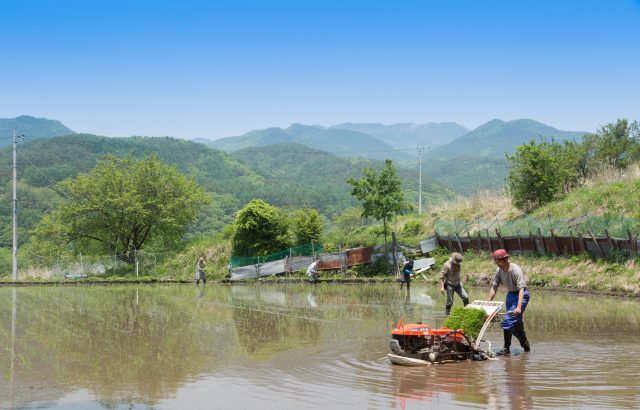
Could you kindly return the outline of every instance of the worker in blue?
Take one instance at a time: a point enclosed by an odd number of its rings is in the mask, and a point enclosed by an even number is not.
[[[405,263],[403,266],[402,272],[403,278],[400,289],[401,287],[401,290],[406,282],[408,292],[410,289],[410,284],[411,278],[414,274],[413,270],[414,262],[412,258],[409,258]]]
[[[505,249],[497,249],[492,256],[497,267],[492,287],[489,292],[488,299],[491,301],[495,297],[497,289],[501,283],[507,287],[506,304],[506,309],[507,313],[501,324],[503,330],[504,342],[504,347],[496,354],[501,355],[506,355],[510,354],[510,350],[512,335],[516,336],[525,352],[529,352],[531,349],[524,329],[523,314],[528,304],[530,297],[529,292],[526,287],[525,277],[521,268],[517,264],[509,262],[509,255]]]

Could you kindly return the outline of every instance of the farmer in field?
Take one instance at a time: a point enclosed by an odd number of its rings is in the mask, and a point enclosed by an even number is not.
[[[402,273],[403,277],[401,285],[401,290],[406,282],[408,292],[410,290],[410,286],[411,278],[414,274],[413,269],[414,263],[413,259],[410,258],[404,263]]]
[[[506,303],[506,311],[512,313],[506,315],[501,324],[503,330],[504,342],[504,347],[496,354],[503,355],[509,355],[512,335],[515,335],[518,339],[525,352],[530,352],[530,346],[525,333],[523,320],[522,316],[529,301],[530,296],[526,286],[525,278],[522,270],[517,264],[509,262],[509,255],[505,249],[497,249],[492,256],[497,267],[493,284],[488,296],[490,302],[495,296],[498,288],[500,284],[504,284],[507,288]]]
[[[318,268],[319,260],[318,262],[317,260],[312,262],[309,266],[307,270],[307,276],[308,276],[311,283],[315,283],[319,282],[318,275]]]
[[[196,284],[199,285],[199,281],[202,280],[204,285],[205,283],[206,285],[206,280],[205,263],[204,258],[202,255],[198,260],[196,268]]]
[[[453,304],[454,292],[457,293],[462,300],[465,307],[469,302],[469,298],[461,282],[461,265],[463,258],[460,253],[452,253],[449,259],[444,264],[440,273],[440,290],[443,295],[446,289],[447,298],[445,310],[445,314],[449,315]]]

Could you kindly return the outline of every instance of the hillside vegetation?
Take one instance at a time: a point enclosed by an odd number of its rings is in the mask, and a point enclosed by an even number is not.
[[[359,203],[350,195],[351,189],[345,180],[358,177],[364,167],[382,168],[383,162],[374,160],[342,158],[297,144],[286,144],[238,151],[232,155],[189,141],[165,137],[161,138],[134,137],[128,138],[110,138],[83,134],[31,141],[20,145],[18,152],[19,239],[21,243],[28,239],[30,228],[62,198],[56,190],[56,183],[89,171],[104,154],[110,153],[121,158],[131,153],[137,159],[154,152],[162,162],[175,165],[180,172],[194,177],[213,199],[190,230],[189,237],[214,234],[232,222],[235,213],[245,204],[254,199],[261,199],[288,210],[307,207],[315,208],[328,220]],[[0,175],[0,246],[11,247],[11,180],[8,172]],[[438,203],[456,196],[452,191],[428,178],[423,178],[423,202]],[[405,185],[407,196],[413,203],[417,203],[418,188],[416,172],[411,169],[399,169],[399,174]],[[0,150],[0,163],[11,164],[11,147]]]
[[[532,222],[541,221],[540,227],[548,232],[548,222],[559,224],[552,227],[556,233],[566,230],[561,224],[570,221],[587,221],[594,218],[609,217],[613,223],[623,220],[630,224],[637,224],[640,219],[640,209],[637,202],[640,197],[640,164],[634,164],[623,170],[610,168],[602,169],[599,173],[582,182],[582,186],[568,193],[560,199],[542,206],[529,213],[520,210],[514,205],[511,197],[504,192],[481,191],[467,197],[458,197],[453,201],[432,207],[423,217],[413,215],[403,218],[399,223],[401,229],[408,224],[420,223],[420,235],[430,235],[443,226],[456,226],[459,234],[474,233],[488,228],[492,229],[500,225],[520,226],[523,234],[529,232]],[[442,233],[456,233],[452,230],[439,232]],[[640,236],[640,232],[635,233]]]
[[[541,221],[544,229],[548,220],[559,225],[552,225],[556,231],[561,231],[568,221],[580,221],[587,222],[591,219],[612,215],[616,218],[607,219],[600,226],[615,232],[620,221],[626,221],[626,229],[632,225],[635,237],[640,237],[639,213],[637,202],[640,197],[640,165],[634,164],[624,171],[607,169],[585,181],[582,187],[571,192],[561,199],[541,207],[530,214],[526,215],[512,204],[512,199],[503,194],[482,192],[435,207],[423,216],[409,215],[398,219],[399,241],[417,246],[420,240],[433,235],[437,226],[444,226],[441,221],[448,221],[448,226],[457,227],[460,233],[483,231],[490,224],[520,226],[525,234],[532,221]],[[629,258],[617,256],[608,260],[595,260],[585,254],[577,257],[515,256],[510,259],[522,267],[531,285],[540,287],[563,288],[590,291],[608,291],[640,294],[640,257]],[[464,256],[463,271],[467,283],[486,286],[491,282],[495,266],[488,253],[467,252]],[[435,253],[436,267],[424,276],[426,281],[434,284],[438,282],[437,274],[439,267],[450,256],[448,251],[440,250]],[[595,235],[604,235],[601,230]]]

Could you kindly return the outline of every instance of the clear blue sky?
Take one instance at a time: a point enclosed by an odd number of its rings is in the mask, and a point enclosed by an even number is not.
[[[506,120],[531,118],[565,130],[589,130],[622,117],[640,120],[640,0],[571,1],[567,0],[441,1],[317,1],[307,0],[281,1],[41,0],[1,0],[0,5],[0,119],[26,114],[59,120],[76,131],[110,136],[169,135],[184,138],[217,138],[241,134],[256,128],[285,127],[292,123],[331,125],[343,122],[430,122],[455,121],[471,129],[494,118]]]

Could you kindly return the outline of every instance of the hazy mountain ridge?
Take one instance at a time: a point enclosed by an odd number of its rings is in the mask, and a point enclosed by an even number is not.
[[[75,132],[61,123],[60,121],[43,118],[38,118],[26,115],[22,115],[14,118],[0,118],[0,148],[12,144],[13,133],[15,129],[17,135],[23,135],[27,141],[36,139],[49,138],[66,135],[75,134]]]
[[[438,123],[432,122],[423,124],[413,123],[398,123],[389,125],[385,125],[377,123],[344,123],[332,126],[335,128],[345,129],[365,133],[373,136],[383,141],[397,149],[402,149],[422,147],[434,147],[446,144],[463,135],[471,131],[463,126],[454,122],[448,122]]]
[[[498,156],[503,157],[505,153],[514,153],[517,146],[528,143],[532,139],[538,142],[554,139],[558,141],[569,140],[578,140],[586,133],[579,131],[563,131],[530,119],[522,119],[506,122],[498,119],[494,119],[482,125],[470,132],[444,145],[429,151],[428,156],[434,158],[452,158],[464,156],[469,157],[483,157]]]
[[[321,150],[342,157],[353,157],[358,156],[373,159],[403,159],[407,158],[406,153],[396,151],[394,147],[368,134],[344,129],[319,127],[300,124],[293,124],[286,129],[278,128],[270,128],[252,131],[240,136],[223,138],[205,143],[213,148],[229,152],[250,148],[255,148],[287,143],[296,143],[303,144],[310,148]]]

